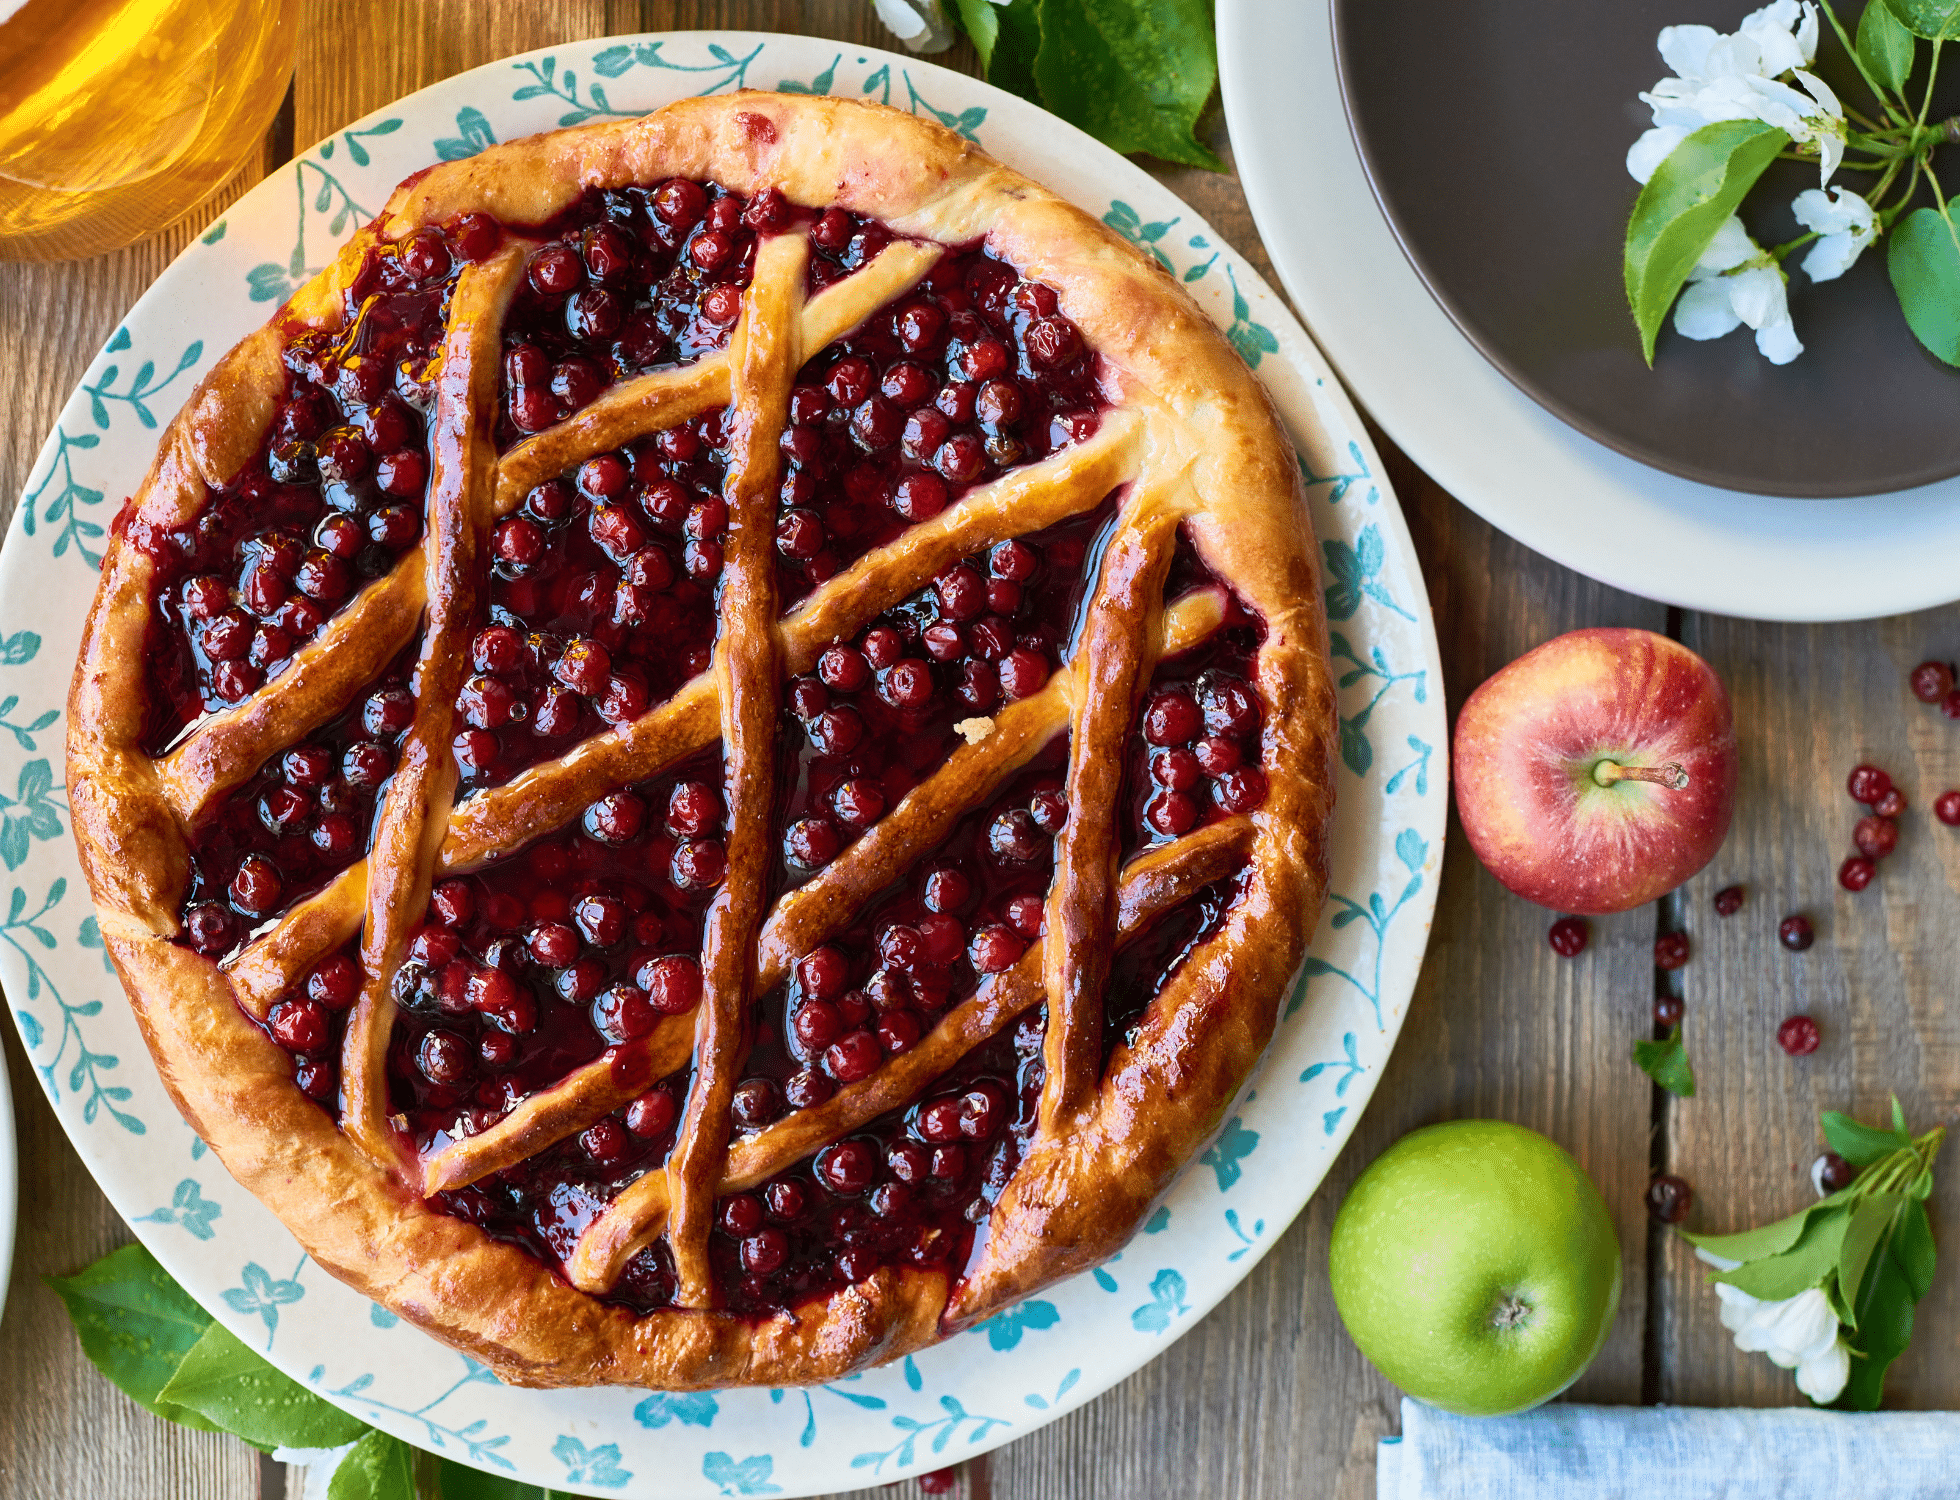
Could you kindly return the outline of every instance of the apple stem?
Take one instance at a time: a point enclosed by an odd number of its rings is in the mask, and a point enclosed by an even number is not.
[[[1624,766],[1610,760],[1602,760],[1594,766],[1592,774],[1596,784],[1609,787],[1621,781],[1634,781],[1664,786],[1677,791],[1686,789],[1689,784],[1689,775],[1678,762],[1670,762],[1660,766]]]

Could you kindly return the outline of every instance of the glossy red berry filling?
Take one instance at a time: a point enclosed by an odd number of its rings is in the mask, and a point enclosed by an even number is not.
[[[750,202],[713,185],[674,178],[655,187],[591,192],[544,230],[547,242],[531,253],[525,278],[506,316],[498,438],[503,448],[568,418],[616,381],[661,365],[684,363],[725,345],[738,318],[753,268],[757,228],[782,228],[769,211],[772,194]]]
[[[727,507],[720,493],[724,452],[721,413],[714,413],[623,451],[589,458],[568,476],[536,486],[517,513],[500,522],[491,535],[489,611],[471,644],[471,670],[459,693],[455,752],[466,791],[504,781],[528,765],[558,756],[597,730],[636,718],[710,665],[716,629],[714,587],[721,570]]]
[[[1145,846],[1181,837],[1219,818],[1250,813],[1263,803],[1267,787],[1260,761],[1261,702],[1254,682],[1258,634],[1249,624],[1229,625],[1195,648],[1160,662],[1146,691],[1132,745],[1126,788],[1125,857]]]
[[[671,1151],[690,1080],[688,1069],[652,1086],[624,1107],[534,1156],[465,1188],[437,1195],[433,1201],[446,1211],[479,1225],[498,1238],[519,1245],[548,1264],[562,1267],[574,1252],[581,1236],[627,1185],[662,1165]],[[642,1312],[671,1304],[675,1284],[665,1242],[634,1258],[612,1298]]]
[[[1134,1045],[1137,1026],[1151,1003],[1199,945],[1217,935],[1227,911],[1242,891],[1242,878],[1236,877],[1213,883],[1189,901],[1160,917],[1144,934],[1115,953],[1105,991],[1104,1020],[1104,1063],[1120,1045]]]
[[[252,777],[228,794],[189,832],[190,874],[178,942],[217,960],[233,952],[276,915],[366,854],[376,803],[394,770],[399,742],[413,721],[414,700],[406,685],[410,659],[404,658],[355,705],[304,741],[267,761]]]
[[[939,1267],[956,1274],[967,1263],[977,1232],[1017,1167],[1033,1129],[1041,1084],[1042,1009],[1036,1009],[1009,1031],[969,1053],[914,1104],[887,1113],[754,1190],[720,1199],[710,1246],[711,1265],[733,1311],[765,1314],[861,1281],[882,1266]]]
[[[1006,705],[1039,692],[1059,665],[1087,583],[1086,562],[1114,510],[1107,504],[1028,538],[1005,541],[946,570],[930,586],[897,605],[855,637],[822,653],[814,671],[787,684],[787,705],[799,728],[786,736],[785,794],[779,812],[782,878],[795,884],[829,863],[940,765],[960,738],[955,725],[988,718]]]
[[[786,985],[762,999],[749,1077],[775,1085],[774,1103],[751,1120],[737,1113],[737,1129],[762,1129],[782,1113],[823,1103],[841,1085],[860,1082],[890,1057],[911,1049],[949,1007],[971,995],[985,976],[1013,966],[1043,929],[1043,903],[1052,878],[1054,837],[1067,821],[1061,786],[1066,764],[1066,739],[1059,736],[985,808],[966,815],[943,845],[884,896],[864,909],[852,927],[800,959]]]
[[[358,999],[364,980],[356,943],[351,943],[321,961],[273,1006],[261,1025],[273,1041],[294,1057],[296,1087],[337,1116],[339,1086],[338,1061],[348,1013]]]
[[[465,258],[454,237],[428,228],[373,253],[346,295],[346,325],[342,333],[303,332],[283,350],[287,382],[257,455],[184,526],[168,530],[132,524],[131,541],[157,560],[150,662],[150,715],[145,749],[160,754],[201,716],[242,700],[277,674],[367,582],[392,570],[400,554],[421,539],[429,468],[425,421],[434,394],[429,372],[441,341],[449,296]]]
[[[1096,361],[1071,322],[1060,315],[1052,288],[1026,280],[982,249],[946,255],[920,285],[805,364],[791,393],[776,538],[782,591],[793,600],[867,552],[946,509],[970,489],[1092,435],[1105,403],[1096,381]],[[851,230],[839,261],[828,260],[821,240],[834,209],[816,221],[814,267],[855,264],[852,247],[872,236],[880,249],[890,238],[874,223]]]
[[[573,828],[475,874],[440,881],[396,979],[394,994],[401,1011],[389,1049],[391,1107],[403,1113],[417,1148],[426,1152],[488,1127],[521,1101],[613,1047],[645,1037],[664,1015],[691,1012],[701,996],[699,953],[703,912],[725,873],[718,761],[706,755],[655,781],[612,793],[592,805]]]

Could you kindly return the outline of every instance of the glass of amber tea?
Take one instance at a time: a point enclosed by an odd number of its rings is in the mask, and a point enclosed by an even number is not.
[[[152,235],[192,211],[253,157],[284,97],[292,69],[298,0],[0,0],[0,260],[54,260],[96,255]]]

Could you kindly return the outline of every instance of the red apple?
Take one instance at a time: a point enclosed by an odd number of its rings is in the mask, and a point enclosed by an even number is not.
[[[1519,896],[1555,910],[1583,914],[1615,913],[1656,899],[1703,869],[1720,846],[1730,825],[1739,774],[1729,695],[1710,665],[1678,642],[1638,629],[1592,628],[1558,636],[1504,667],[1472,693],[1456,721],[1452,771],[1459,816],[1475,853],[1500,882]]]

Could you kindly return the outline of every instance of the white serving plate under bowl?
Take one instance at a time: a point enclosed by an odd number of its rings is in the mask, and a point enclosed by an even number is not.
[[[1833,500],[1785,499],[1714,488],[1653,469],[1587,438],[1543,409],[1484,358],[1430,295],[1396,241],[1368,185],[1344,112],[1332,41],[1329,0],[1220,0],[1217,17],[1221,85],[1236,163],[1264,243],[1291,298],[1353,394],[1408,456],[1458,499],[1502,530],[1556,561],[1626,591],[1693,609],[1767,620],[1824,621],[1876,617],[1939,605],[1960,597],[1960,477],[1897,493]],[[1436,143],[1474,173],[1478,152],[1508,149],[1466,120],[1462,139]],[[1630,111],[1629,144],[1645,121]]]

